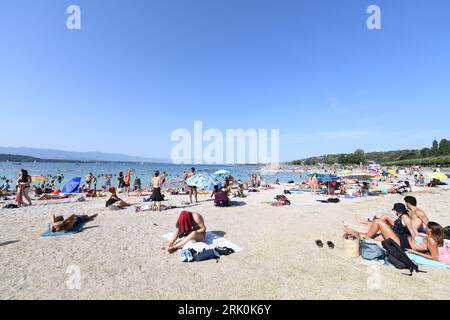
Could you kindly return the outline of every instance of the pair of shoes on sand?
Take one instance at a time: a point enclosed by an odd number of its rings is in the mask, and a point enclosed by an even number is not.
[[[323,248],[324,246],[323,242],[320,240],[316,240],[315,242],[318,247]],[[335,246],[333,242],[329,241],[327,241],[327,244],[328,248],[333,249],[335,248]]]

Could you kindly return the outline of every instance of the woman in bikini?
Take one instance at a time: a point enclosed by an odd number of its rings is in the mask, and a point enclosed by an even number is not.
[[[21,169],[17,182],[17,192],[16,201],[17,205],[21,206],[24,205],[23,198],[24,196],[30,206],[32,205],[31,199],[29,195],[29,191],[31,186],[32,180],[31,176],[29,176],[28,171],[24,169]]]
[[[381,226],[386,227],[393,231],[393,232],[399,236],[404,235],[414,235],[414,236],[418,234],[418,229],[414,228],[412,221],[409,215],[408,216],[408,211],[405,205],[401,203],[396,203],[393,209],[396,213],[398,219],[395,219],[388,215],[384,215],[379,218],[374,219],[374,221],[370,223],[365,223],[361,222],[360,224],[349,224],[344,221],[342,227],[344,232],[348,234],[360,234],[365,235],[370,238],[377,240],[381,240],[385,239],[381,230]]]
[[[62,216],[55,217],[55,215],[52,215],[50,223],[50,228],[52,232],[58,232],[62,231],[67,232],[73,229],[76,224],[88,222],[93,220],[97,215],[97,214],[90,216],[84,215],[80,216],[74,215],[76,214],[71,214],[70,216],[64,219],[64,217]]]
[[[449,252],[442,247],[444,238],[444,231],[441,225],[432,221],[427,224],[427,231],[426,236],[407,237],[407,242],[403,241],[404,246],[402,248],[411,253],[416,254],[425,258],[437,261],[441,261],[448,264],[448,261],[443,261],[444,255],[448,255]],[[446,257],[448,260],[448,256]]]
[[[123,180],[124,189],[124,193],[128,198],[129,196],[129,195],[131,179],[132,172],[129,168],[127,174]]]

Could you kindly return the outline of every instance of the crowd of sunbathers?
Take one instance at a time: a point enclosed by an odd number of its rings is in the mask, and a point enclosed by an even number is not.
[[[358,218],[355,224],[343,222],[342,229],[347,234],[352,234],[382,241],[390,238],[398,244],[404,250],[421,256],[433,260],[439,261],[439,253],[444,241],[444,228],[439,224],[430,220],[427,214],[421,209],[417,207],[417,201],[415,197],[411,196],[405,196],[404,203],[398,203],[394,204],[393,209],[396,217],[386,214],[366,220]]]

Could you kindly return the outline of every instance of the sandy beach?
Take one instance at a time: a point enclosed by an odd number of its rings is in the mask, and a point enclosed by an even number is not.
[[[104,198],[89,199],[85,202],[66,200],[35,202],[34,206],[15,209],[0,209],[0,299],[450,299],[450,270],[420,267],[427,272],[408,277],[392,266],[379,266],[381,280],[379,289],[368,289],[369,269],[359,259],[345,256],[340,225],[343,220],[354,221],[356,214],[366,218],[390,212],[394,202],[402,202],[402,195],[391,195],[358,199],[343,199],[339,204],[323,204],[316,201],[327,197],[309,194],[289,195],[292,206],[274,207],[261,202],[270,201],[286,187],[279,186],[275,189],[253,193],[243,199],[246,205],[229,208],[215,208],[207,196],[199,196],[200,204],[188,209],[203,214],[208,231],[214,231],[241,247],[243,251],[221,258],[217,263],[213,260],[203,262],[181,263],[177,253],[170,255],[159,248],[166,243],[161,235],[173,231],[180,209],[174,209],[163,212],[135,212],[134,206],[122,211],[110,211],[104,207]],[[426,211],[431,219],[445,226],[450,224],[450,190],[441,188],[430,190],[418,190],[412,193],[418,200],[418,206]],[[81,233],[57,237],[41,237],[51,214],[65,215],[72,214],[100,214],[94,221],[89,223]],[[73,265],[80,270],[80,288],[68,289]],[[336,249],[319,248],[313,243],[318,239],[335,242]],[[168,202],[173,205],[179,205],[189,197],[166,195]],[[139,198],[130,196],[129,201],[139,203]]]

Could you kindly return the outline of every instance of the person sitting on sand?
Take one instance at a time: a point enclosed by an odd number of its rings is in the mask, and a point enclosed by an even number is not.
[[[401,247],[407,251],[407,252],[415,254],[431,260],[440,261],[444,263],[449,263],[448,250],[443,248],[444,238],[444,231],[443,227],[439,224],[435,222],[429,222],[427,225],[427,231],[426,236],[420,236],[412,237],[408,236],[408,243],[404,242],[404,246]],[[394,238],[391,238],[399,244],[401,243],[400,238],[398,243]],[[443,250],[447,252],[445,255]]]
[[[421,232],[425,233],[426,231],[426,227],[430,221],[428,217],[425,212],[421,209],[417,207],[417,200],[415,197],[411,196],[406,196],[404,199],[409,214],[412,220],[412,223],[415,229],[417,229],[419,233]]]
[[[132,204],[129,204],[118,197],[116,193],[116,189],[115,187],[111,187],[108,191],[109,191],[109,195],[106,201],[106,207],[108,207],[114,205],[114,206],[122,208],[123,207],[129,206]]]
[[[399,237],[405,238],[405,236],[415,236],[419,235],[417,222],[412,220],[405,205],[397,202],[392,210],[397,214],[397,220],[388,215],[384,215],[380,217],[375,217],[374,221],[368,224],[359,220],[360,224],[349,224],[343,221],[343,231],[350,234],[361,234],[379,241],[386,239],[383,234],[382,230],[386,227],[389,228]]]
[[[88,222],[93,220],[97,215],[97,214],[91,216],[83,215],[79,215],[71,214],[70,216],[64,219],[64,217],[62,216],[55,217],[55,215],[52,215],[50,223],[50,230],[53,232],[58,232],[62,231],[67,232],[73,229],[76,224]]]
[[[243,185],[244,184],[240,183],[237,188],[237,189],[232,191],[232,195],[235,197],[245,198],[243,197],[245,197]]]
[[[199,242],[204,242],[206,238],[206,227],[204,223],[204,218],[198,213],[194,212],[182,211],[178,219],[176,224],[177,232],[173,233],[166,247],[162,248],[170,253],[172,253],[180,249],[189,242],[193,240]],[[182,240],[176,243],[177,239],[181,239]]]
[[[215,185],[214,188],[213,193],[212,191],[211,197],[214,197],[214,205],[220,207],[225,207],[229,206],[229,199],[226,192],[222,189],[219,188],[218,185]]]

